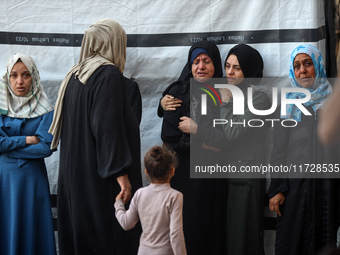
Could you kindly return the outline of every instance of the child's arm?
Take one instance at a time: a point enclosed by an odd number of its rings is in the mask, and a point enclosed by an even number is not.
[[[116,210],[115,215],[122,228],[125,230],[129,230],[133,228],[135,226],[139,219],[138,214],[136,203],[136,198],[137,192],[134,197],[132,199],[128,210],[126,212],[125,207],[123,201],[121,198],[121,194],[120,194],[116,197],[116,201],[114,205]]]
[[[183,206],[183,194],[179,192],[176,196],[173,201],[172,210],[170,214],[170,240],[174,255],[185,255],[187,254],[185,244],[183,229],[182,210]]]

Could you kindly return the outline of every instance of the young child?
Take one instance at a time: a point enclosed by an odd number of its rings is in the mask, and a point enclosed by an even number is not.
[[[150,179],[150,185],[137,190],[131,201],[130,208],[126,211],[122,200],[123,194],[119,193],[116,199],[115,205],[116,211],[115,215],[118,221],[124,230],[132,229],[140,219],[143,231],[141,235],[138,255],[187,255],[186,251],[183,230],[182,218],[183,196],[180,192],[175,190],[170,187],[170,180],[174,174],[177,163],[176,157],[168,150],[155,145],[147,153],[144,158],[145,172]]]

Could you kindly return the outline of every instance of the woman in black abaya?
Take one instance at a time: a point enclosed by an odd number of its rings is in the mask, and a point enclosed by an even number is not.
[[[227,209],[227,236],[226,240],[227,254],[240,255],[259,255],[264,253],[263,244],[263,229],[264,211],[265,185],[265,179],[253,178],[245,172],[242,178],[231,178],[227,179],[228,188]],[[235,46],[229,51],[225,61],[225,68],[226,76],[229,85],[235,86],[241,90],[244,96],[244,115],[233,115],[233,96],[227,88],[220,89],[223,105],[220,110],[220,118],[228,121],[228,123],[248,123],[253,119],[261,119],[263,122],[266,116],[259,116],[252,113],[248,107],[248,88],[252,86],[252,97],[253,107],[258,110],[266,110],[270,108],[270,100],[266,93],[262,92],[259,88],[258,81],[262,77],[263,67],[263,60],[259,52],[250,46],[245,44],[240,44]],[[241,167],[254,166],[258,166],[265,163],[266,152],[265,147],[265,140],[268,129],[268,124],[265,124],[261,127],[252,127],[249,125],[222,125],[224,135],[226,140],[225,147],[225,159],[228,165],[235,166],[239,171]]]
[[[179,158],[179,164],[175,175],[172,180],[172,187],[182,192],[184,196],[183,215],[183,220],[184,232],[188,254],[198,255],[215,254],[215,255],[224,254],[223,242],[225,241],[224,237],[225,227],[225,192],[226,194],[225,181],[222,179],[196,179],[190,178],[190,148],[198,148],[202,151],[204,156],[203,160],[211,158],[211,154],[218,153],[219,149],[218,136],[214,130],[209,130],[208,126],[213,118],[219,118],[219,108],[214,105],[210,106],[212,102],[208,97],[207,115],[202,116],[200,111],[201,107],[201,92],[200,88],[212,78],[222,77],[222,71],[220,53],[216,45],[211,42],[200,42],[195,44],[189,49],[188,60],[178,80],[170,85],[162,94],[165,99],[170,96],[176,98],[181,105],[174,110],[168,109],[161,100],[161,104],[164,108],[159,107],[158,112],[159,116],[163,116],[163,120],[161,138],[165,144],[175,150]],[[194,78],[192,87],[190,92],[190,78]]]
[[[117,194],[122,192],[124,202],[127,202],[137,189],[142,186],[140,162],[140,142],[138,108],[134,112],[129,100],[125,93],[131,88],[124,81],[123,73],[126,59],[126,33],[119,23],[110,19],[103,19],[94,23],[85,31],[79,58],[79,63],[73,66],[64,79],[60,87],[54,116],[50,131],[54,136],[52,143],[52,148],[56,148],[61,137],[60,156],[60,167],[58,183],[58,231],[59,251],[61,255],[91,255],[95,254],[106,255],[137,254],[140,228],[136,228],[130,231],[123,231],[115,217],[114,199]]]
[[[291,173],[291,178],[272,179],[268,192],[269,198],[269,209],[278,213],[276,230],[275,255],[319,254],[324,248],[335,246],[336,240],[336,232],[339,226],[338,211],[338,179],[329,179],[325,178],[315,179],[311,174],[305,178]],[[322,145],[317,135],[316,129],[319,122],[319,112],[332,92],[332,88],[327,79],[323,59],[320,51],[312,45],[300,45],[292,51],[289,74],[290,83],[293,88],[303,88],[310,91],[311,99],[303,105],[312,115],[305,115],[294,105],[287,105],[287,115],[281,115],[277,113],[282,119],[294,119],[298,124],[294,127],[288,129],[278,125],[274,127],[273,140],[273,150],[271,156],[271,165],[315,166],[322,166],[322,170],[331,173],[337,165],[339,160],[334,161],[332,148]],[[291,99],[304,98],[304,93],[290,93],[286,96]],[[307,169],[302,170],[307,173]]]

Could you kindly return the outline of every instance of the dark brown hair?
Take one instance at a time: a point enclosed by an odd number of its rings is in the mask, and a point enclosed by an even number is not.
[[[174,152],[167,148],[166,147],[154,146],[147,152],[144,158],[144,162],[147,173],[152,181],[154,179],[161,180],[165,180],[169,177],[170,171],[171,171],[173,167],[177,168],[177,158]]]

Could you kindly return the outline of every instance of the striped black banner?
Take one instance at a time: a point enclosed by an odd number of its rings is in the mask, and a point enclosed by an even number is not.
[[[218,44],[232,44],[245,43],[249,44],[264,43],[276,43],[299,42],[317,42],[325,38],[325,26],[313,29],[295,29],[273,30],[249,31],[229,31],[221,32],[199,33],[183,33],[161,34],[131,34],[127,35],[128,39],[128,47],[153,47],[176,46],[189,46],[198,41],[212,41]],[[80,47],[83,36],[83,34],[62,34],[40,33],[6,32],[0,32],[0,44],[36,45],[39,46],[55,46]]]

